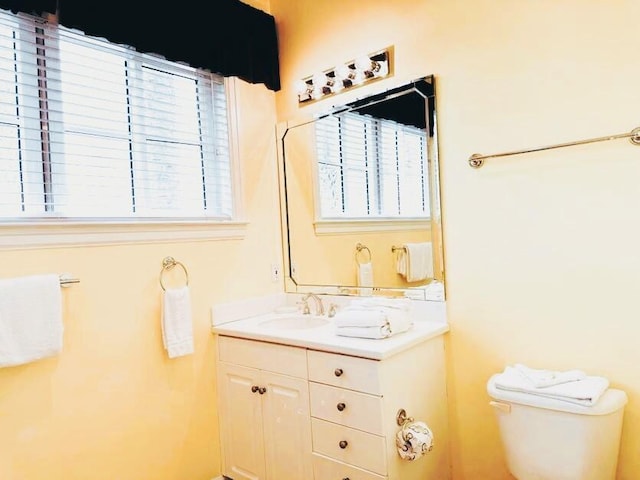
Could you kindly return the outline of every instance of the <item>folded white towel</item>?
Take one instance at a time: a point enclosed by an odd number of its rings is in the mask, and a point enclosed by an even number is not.
[[[345,308],[337,312],[334,318],[335,327],[380,327],[388,324],[388,315],[382,311],[358,310]]]
[[[335,331],[336,335],[342,336],[372,339],[381,339],[386,338],[392,335],[389,324],[382,325],[384,326],[362,327],[338,327]]]
[[[507,366],[503,373],[496,375],[495,380],[495,386],[500,389],[526,393],[569,402],[585,406],[591,406],[595,405],[601,396],[609,387],[609,382],[607,378],[596,376],[587,376],[582,379],[545,387],[536,387],[516,368]]]
[[[173,358],[194,353],[193,332],[190,296],[188,287],[166,289],[163,296],[162,322],[161,320],[164,347],[168,353],[169,358]]]
[[[413,324],[409,318],[405,316],[399,316],[395,318],[388,317],[384,323],[378,325],[360,326],[345,325],[343,321],[341,325],[337,323],[335,329],[336,335],[343,336],[377,339],[387,338],[394,335],[405,332],[411,328]]]
[[[54,274],[47,274],[0,280],[0,367],[18,365],[59,354],[62,349],[63,336],[62,307],[59,277]]]
[[[384,309],[397,310],[410,311],[412,307],[412,303],[410,299],[406,298],[397,298],[375,297],[369,297],[365,298],[354,298],[344,309],[364,309],[377,310]]]
[[[580,370],[556,371],[533,369],[521,364],[515,364],[514,367],[517,370],[536,388],[547,387],[560,384],[584,379],[587,376],[586,373]]]

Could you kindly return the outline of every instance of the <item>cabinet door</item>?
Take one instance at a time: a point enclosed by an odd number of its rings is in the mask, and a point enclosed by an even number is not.
[[[308,390],[308,384],[306,380],[286,376],[268,372],[261,372],[262,378],[261,385],[267,389],[262,397],[267,480],[307,480],[313,478],[310,416]]]
[[[261,403],[263,395],[258,392],[252,392],[252,386],[260,386],[260,372],[256,369],[219,362],[218,367],[218,379],[220,406],[220,422],[224,469],[224,475],[236,480],[260,480],[265,479],[265,469],[264,442],[262,422],[263,417]]]

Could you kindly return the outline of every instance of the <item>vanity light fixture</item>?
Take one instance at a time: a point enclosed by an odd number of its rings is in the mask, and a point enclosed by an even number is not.
[[[372,81],[389,76],[391,72],[391,47],[356,59],[328,70],[320,72],[297,82],[296,89],[299,104],[302,104],[322,99],[348,89],[364,85]]]

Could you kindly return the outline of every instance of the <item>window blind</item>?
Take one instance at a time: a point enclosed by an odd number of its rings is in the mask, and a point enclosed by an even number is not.
[[[203,219],[229,220],[233,217],[231,161],[225,85],[221,77],[84,35],[80,32],[44,23],[36,17],[0,12],[0,221],[64,219],[98,221],[114,220]]]
[[[392,121],[351,112],[338,116],[328,116],[317,121],[315,127],[320,218],[325,219],[339,218],[348,219],[359,219],[416,218],[430,215],[429,207],[426,138],[424,130]]]

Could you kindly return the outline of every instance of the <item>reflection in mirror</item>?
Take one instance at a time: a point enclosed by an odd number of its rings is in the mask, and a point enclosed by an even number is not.
[[[341,294],[368,295],[373,294],[407,296],[417,299],[444,300],[444,271],[442,245],[434,77],[428,76],[382,93],[357,100],[311,120],[288,127],[282,135],[283,190],[286,246],[288,250],[288,291],[310,291]]]

